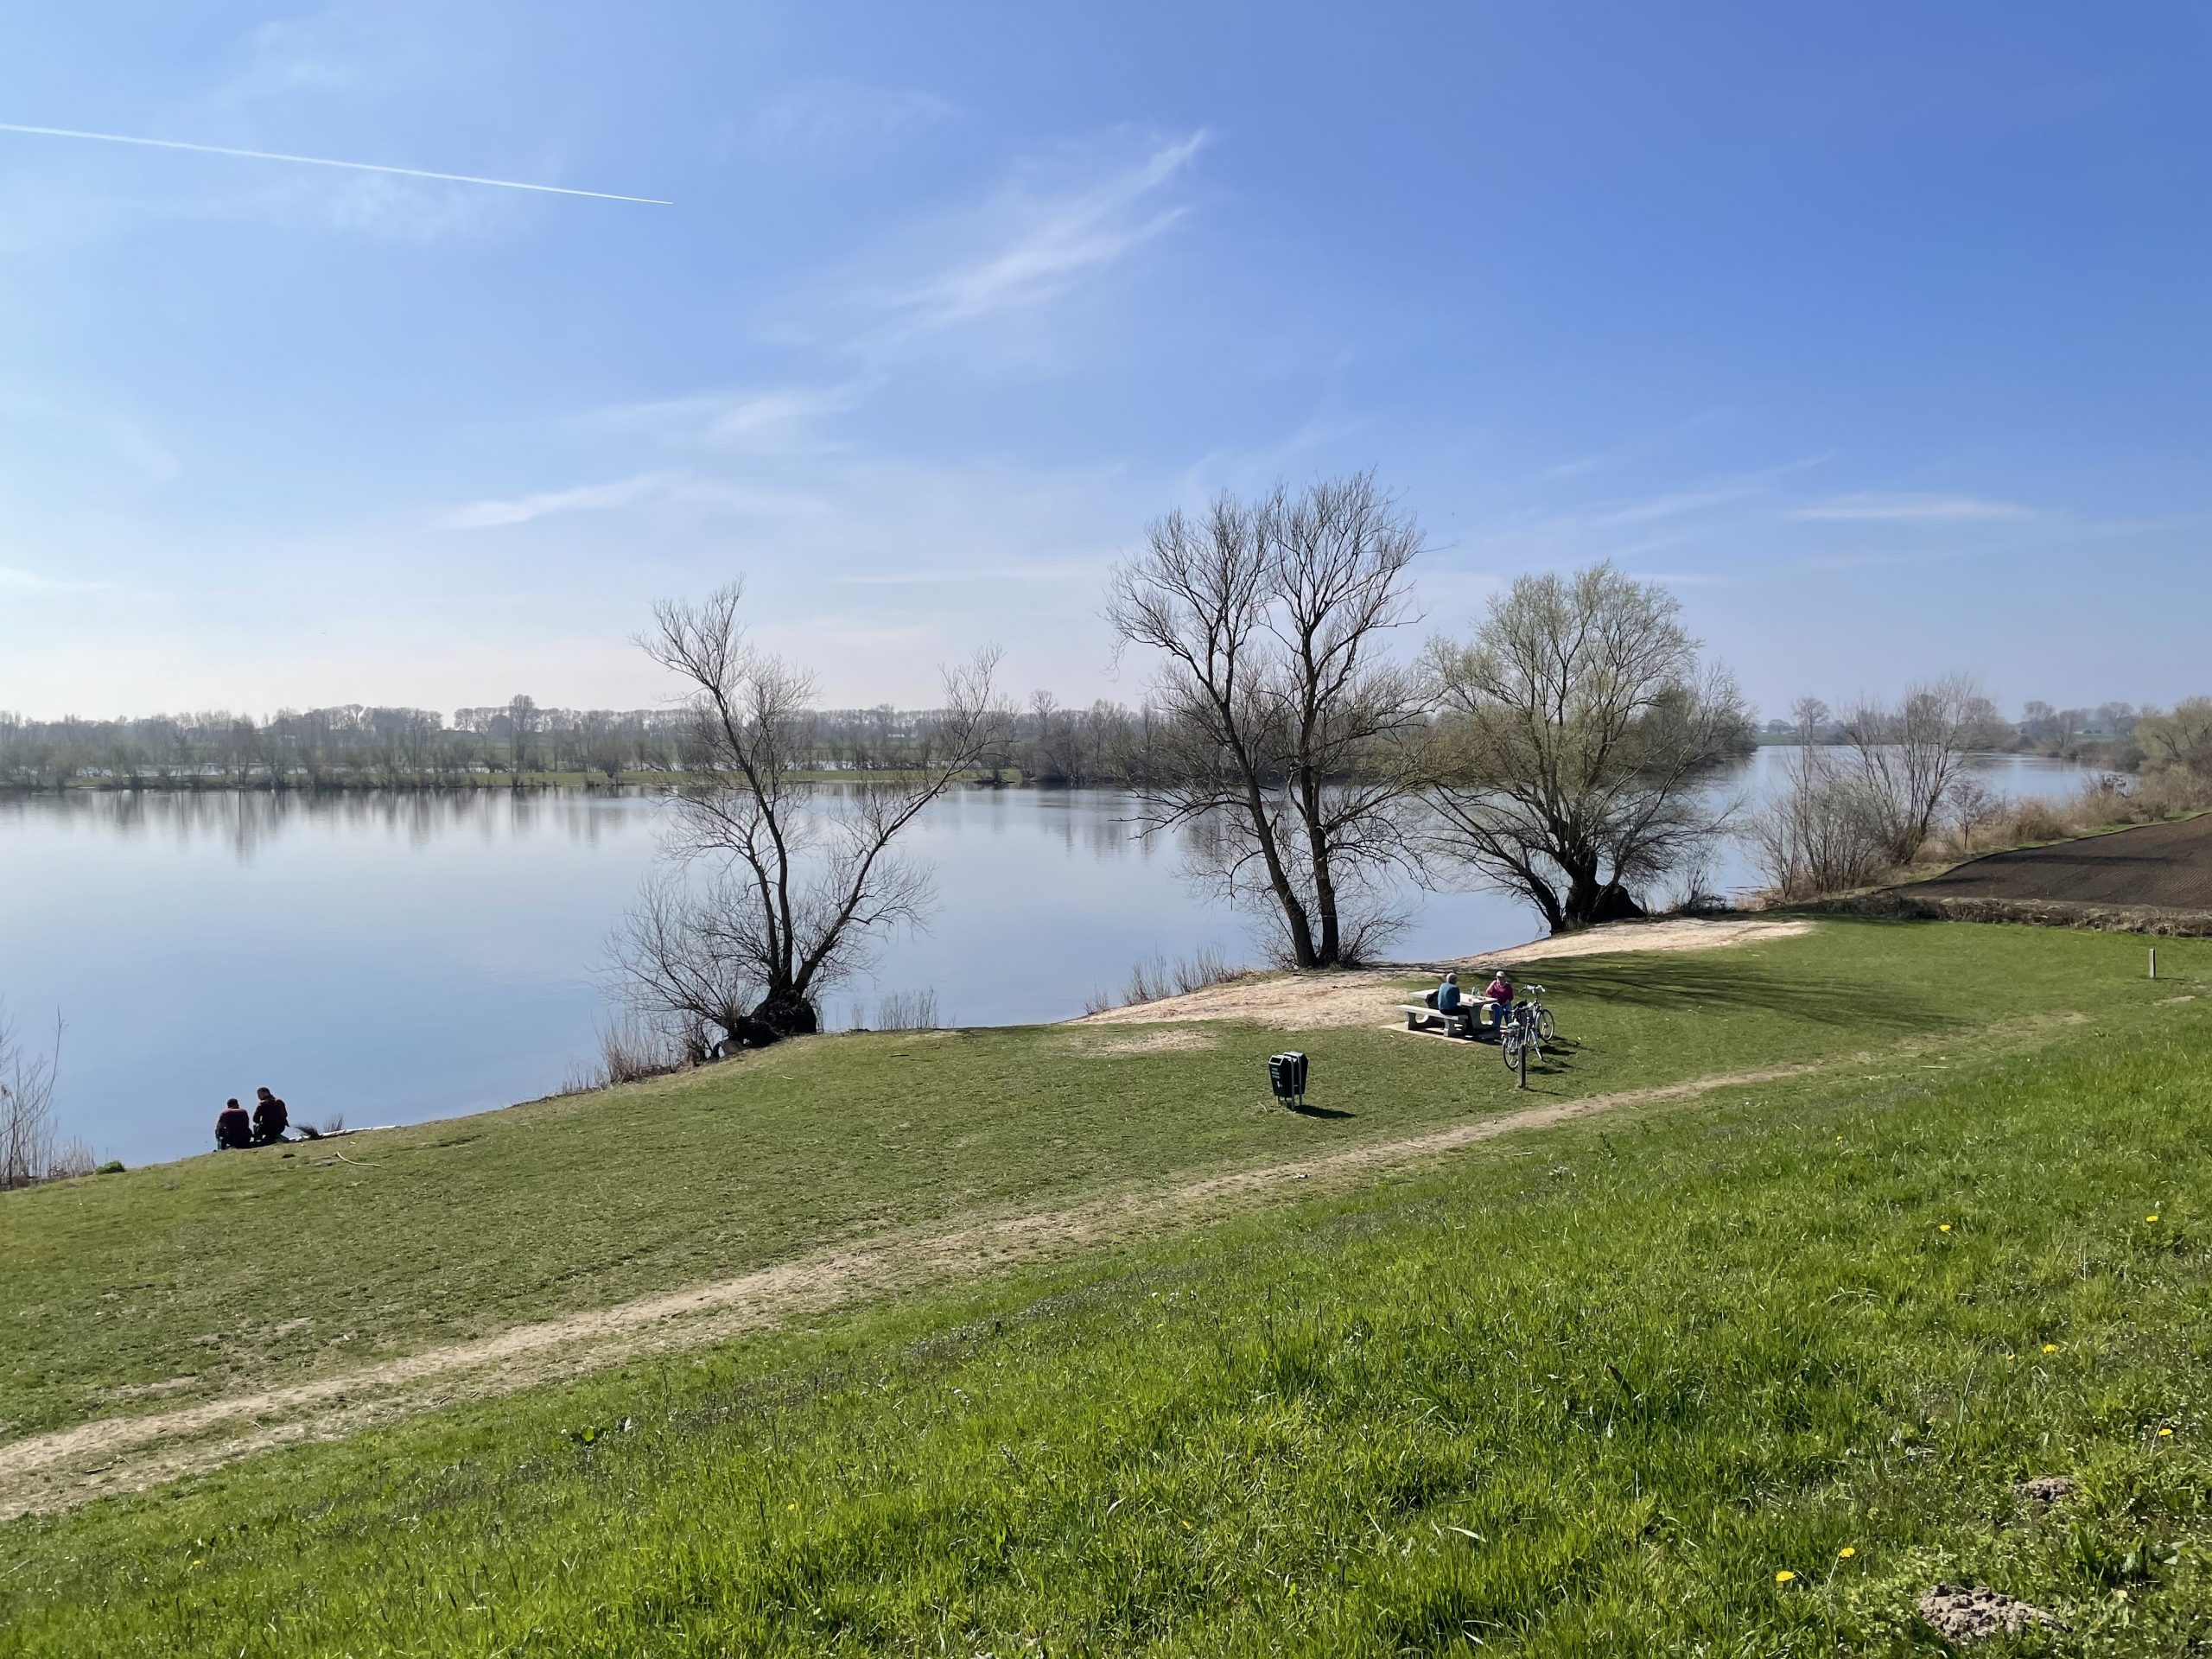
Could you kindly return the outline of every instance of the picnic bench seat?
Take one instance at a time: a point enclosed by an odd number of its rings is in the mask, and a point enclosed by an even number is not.
[[[1422,1031],[1433,1023],[1440,1026],[1442,1035],[1476,1039],[1482,1029],[1481,1012],[1493,1006],[1488,998],[1472,998],[1464,1001],[1460,1009],[1447,1013],[1421,1003],[1400,1004],[1397,1007],[1405,1014],[1408,1031]]]

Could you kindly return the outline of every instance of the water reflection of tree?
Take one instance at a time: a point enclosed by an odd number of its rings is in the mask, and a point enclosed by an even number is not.
[[[473,833],[487,842],[553,833],[587,845],[643,827],[643,799],[638,791],[352,790],[326,792],[223,789],[168,791],[80,791],[62,794],[0,796],[0,832],[47,823],[124,842],[159,839],[182,848],[213,841],[225,844],[239,864],[251,864],[270,844],[289,835],[324,827],[354,837],[379,834],[421,849],[456,833]]]

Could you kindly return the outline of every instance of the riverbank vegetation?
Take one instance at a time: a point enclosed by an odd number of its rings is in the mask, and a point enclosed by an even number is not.
[[[1987,1584],[2064,1620],[2069,1652],[2181,1652],[2212,1612],[2212,1469],[2196,1378],[2212,1332],[2212,1249],[2191,1197],[2212,1175],[2197,1117],[2207,1069],[2209,947],[2174,946],[2186,990],[2143,982],[2125,941],[2034,930],[1835,923],[1750,955],[1586,958],[1546,969],[1578,1047],[1561,1096],[1697,1067],[1828,1056],[1843,1063],[1473,1145],[1378,1188],[1317,1192],[1193,1231],[1191,1211],[1086,1246],[729,1344],[658,1357],[247,1462],[10,1529],[0,1622],[24,1655],[932,1651],[1385,1654],[1481,1644],[1533,1654],[1934,1651],[1915,1604],[1936,1582]],[[1274,1039],[1100,1059],[1079,1027],[960,1037],[817,1039],[670,1084],[359,1141],[347,1166],[216,1158],[8,1201],[8,1328],[29,1337],[0,1393],[15,1431],[359,1366],[426,1341],[785,1257],[807,1240],[886,1238],[918,1216],[1067,1210],[1077,1193],[1338,1147],[1491,1109],[1479,1051],[1376,1031],[1312,1033],[1319,1117],[1268,1106],[1254,1057]]]
[[[1995,712],[1972,682],[1955,679],[1910,688],[1896,705],[1866,702],[1833,726],[1827,705],[1809,697],[1796,704],[1799,741],[1789,755],[1785,787],[1744,825],[1745,837],[1773,896],[1787,902],[1843,893],[1929,873],[1988,851],[2168,819],[2212,808],[2212,699],[2183,702],[2171,715],[2145,715],[2138,723],[2155,756],[2132,783],[2108,774],[2068,797],[2017,802],[1995,794],[1972,776],[1970,758],[1992,746]]]
[[[62,1029],[57,1017],[49,1046],[28,1039],[0,1001],[0,1191],[90,1173],[95,1166],[91,1153],[79,1140],[61,1141],[57,1131],[54,1097],[59,1070]]]

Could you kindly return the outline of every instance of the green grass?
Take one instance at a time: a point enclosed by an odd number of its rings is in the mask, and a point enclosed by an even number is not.
[[[1215,1026],[1216,1049],[1101,1058],[1087,1049],[1099,1035],[1056,1027],[814,1039],[682,1077],[329,1143],[213,1156],[0,1197],[0,1422],[11,1435],[321,1376],[550,1315],[734,1275],[815,1248],[977,1213],[1037,1211],[1134,1186],[1400,1137],[1529,1104],[1923,1040],[1981,1049],[2017,1040],[2018,1027],[1982,1035],[1991,1023],[2039,1020],[2088,1001],[2108,1016],[2147,1019],[2176,983],[2143,982],[2139,940],[2045,930],[1829,921],[1813,935],[1728,952],[1562,960],[1541,971],[1572,1046],[1519,1096],[1491,1049],[1362,1028],[1284,1033]],[[1316,1116],[1285,1114],[1265,1094],[1263,1056],[1294,1044],[1313,1055]],[[2212,969],[2212,945],[2167,943],[2161,967],[2186,981]],[[155,1395],[118,1393],[182,1380]]]
[[[1939,1578],[1984,1581],[2065,1616],[2067,1636],[1983,1649],[2184,1655],[2212,1618],[2211,1542],[2212,1150],[2202,1127],[2212,1065],[2212,1002],[2151,1008],[2116,980],[2085,1023],[2039,1048],[1948,1050],[1494,1141],[1416,1179],[785,1334],[447,1413],[0,1533],[0,1650],[32,1655],[715,1655],[793,1652],[1822,1655],[1938,1650],[1910,1607]],[[1814,951],[1835,981],[1855,950],[1888,955],[1896,995],[1848,1017],[1875,1046],[1927,1000],[1935,968],[1994,953],[2026,981],[2031,951],[1994,929],[1828,930]],[[1638,973],[1726,978],[1717,959],[1602,965],[1624,1020],[1689,992],[1629,991]],[[1802,1024],[1814,994],[1777,946],[1749,977]],[[2050,1472],[2082,1483],[2071,1503],[2031,1514],[2010,1483]],[[2092,973],[2098,939],[2045,933],[2033,941]]]

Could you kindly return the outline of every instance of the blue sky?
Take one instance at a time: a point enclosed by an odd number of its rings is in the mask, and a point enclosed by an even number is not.
[[[1102,574],[1159,511],[1212,493],[1371,464],[1430,529],[1421,593],[1429,626],[1462,629],[1502,580],[1603,556],[1675,585],[1699,632],[1770,713],[1800,693],[1888,692],[1918,672],[1977,671],[2003,701],[2166,700],[2212,689],[2203,638],[2212,596],[2212,16],[2196,5],[1431,6],[373,3],[304,9],[16,2],[0,54],[0,121],[356,161],[669,200],[657,206],[0,132],[0,706],[37,715],[331,702],[647,704],[664,689],[627,642],[654,600],[747,576],[760,637],[818,668],[830,701],[925,700],[938,663],[999,641],[1013,690],[1134,696],[1096,618]]]

